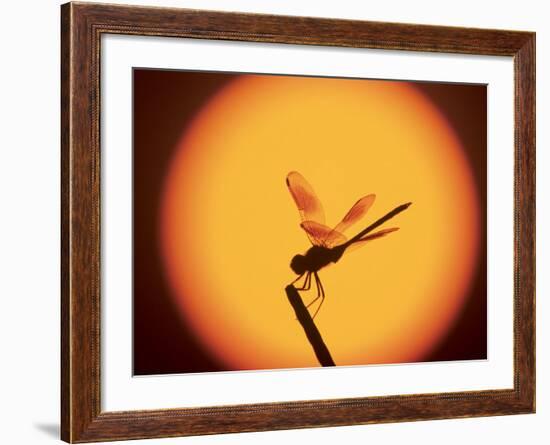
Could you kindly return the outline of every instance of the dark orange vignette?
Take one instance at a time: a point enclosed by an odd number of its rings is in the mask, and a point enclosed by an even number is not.
[[[344,256],[338,263],[320,271],[327,296],[316,323],[337,365],[384,364],[423,361],[439,347],[458,321],[471,295],[484,252],[484,197],[479,195],[479,182],[462,141],[443,112],[411,82],[253,75],[234,76],[199,106],[183,127],[165,166],[151,213],[156,213],[155,245],[165,288],[181,323],[216,366],[203,371],[311,367],[319,365],[285,296],[283,287],[296,278],[288,265],[293,256],[311,247],[285,183],[287,173],[296,169],[311,183],[325,208],[328,226],[334,226],[357,199],[372,192],[377,199],[365,218],[347,232],[350,237],[399,204],[411,201],[415,204],[383,227],[399,226],[400,230]],[[316,296],[314,288],[302,295],[306,304]],[[183,367],[168,372],[184,372],[195,369]],[[136,255],[148,254],[136,249]]]

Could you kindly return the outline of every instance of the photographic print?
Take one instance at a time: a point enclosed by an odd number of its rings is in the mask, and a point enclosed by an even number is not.
[[[372,365],[487,359],[486,206],[487,96],[486,85],[365,79],[188,71],[133,68],[133,375]]]
[[[120,5],[67,3],[61,9],[61,438],[68,442],[90,442],[535,413],[535,389],[535,32],[517,31]]]

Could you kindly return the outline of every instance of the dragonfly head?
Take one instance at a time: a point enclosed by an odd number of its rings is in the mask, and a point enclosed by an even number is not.
[[[300,254],[298,254],[293,257],[291,261],[290,266],[294,273],[298,274],[296,275],[301,275],[306,272],[306,263],[305,256]]]

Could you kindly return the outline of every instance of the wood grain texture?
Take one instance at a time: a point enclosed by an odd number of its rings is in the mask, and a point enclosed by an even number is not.
[[[61,436],[66,442],[82,442],[328,426],[463,417],[532,413],[535,407],[535,34],[526,32],[458,28],[325,19],[226,13],[165,8],[153,8],[96,4],[69,3],[62,6],[61,85],[61,171],[61,307]],[[298,44],[513,56],[515,71],[515,156],[514,389],[504,390],[381,397],[146,411],[102,412],[100,397],[100,213],[99,80],[100,38],[103,33],[165,36]]]
[[[70,269],[69,265],[70,255],[69,243],[70,227],[70,204],[69,195],[70,185],[69,164],[70,158],[69,153],[71,145],[70,134],[70,98],[71,94],[70,75],[70,58],[71,46],[69,36],[69,14],[62,13],[61,20],[61,129],[60,137],[61,145],[61,215],[61,280],[60,284],[61,294],[61,401],[61,437],[68,441],[70,437],[71,411],[70,399],[71,395],[70,384],[70,368],[71,360],[70,339],[71,335],[70,328]]]

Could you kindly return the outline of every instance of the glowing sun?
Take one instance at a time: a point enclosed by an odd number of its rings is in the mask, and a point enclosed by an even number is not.
[[[289,266],[292,257],[310,247],[294,203],[284,182],[289,171],[299,171],[314,187],[325,208],[328,226],[334,226],[357,199],[372,192],[377,198],[366,217],[349,231],[350,237],[399,204],[411,201],[415,204],[388,223],[401,229],[343,257],[338,263],[320,271],[327,297],[315,321],[338,366],[419,361],[437,345],[459,315],[472,280],[479,247],[479,206],[471,170],[457,137],[437,108],[410,83],[402,82],[246,75],[236,78],[205,104],[183,134],[167,172],[160,210],[161,228],[161,250],[166,277],[185,323],[189,324],[204,347],[230,369],[253,369],[319,366],[283,290],[295,277]],[[302,295],[306,303],[315,298],[315,291]]]

